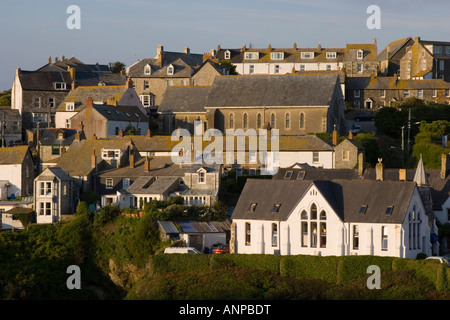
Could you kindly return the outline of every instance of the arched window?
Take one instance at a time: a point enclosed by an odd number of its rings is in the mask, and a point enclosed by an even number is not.
[[[285,118],[285,129],[290,129],[290,114],[288,113],[286,113]]]
[[[300,129],[304,129],[305,127],[305,117],[304,113],[300,113]]]
[[[276,126],[276,120],[275,113],[272,113],[271,116],[271,124],[270,122],[271,128],[275,128]]]
[[[232,129],[234,128],[234,114],[232,113],[230,113],[229,118],[229,128]]]
[[[310,208],[311,214],[311,218],[312,220],[316,220],[317,218],[317,206],[313,203],[311,206],[311,210]]]
[[[303,210],[301,213],[301,218],[302,220],[306,220],[308,219],[308,215],[306,211],[307,210]]]
[[[326,228],[326,224],[325,222],[321,222],[320,225],[320,246],[321,248],[325,248],[326,246],[326,237],[327,233]]]
[[[320,213],[320,220],[326,220],[326,213],[323,209]]]
[[[247,113],[244,113],[243,118],[243,128],[246,129],[247,129],[248,125],[248,117]]]
[[[257,116],[257,126],[258,130],[260,128],[262,128],[262,117],[261,113],[258,113]]]

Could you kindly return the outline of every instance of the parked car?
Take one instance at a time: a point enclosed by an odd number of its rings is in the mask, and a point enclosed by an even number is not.
[[[220,254],[229,253],[229,246],[227,245],[221,245],[214,247],[212,253],[216,253]]]
[[[437,260],[441,263],[446,263],[449,267],[450,265],[450,260],[449,260],[446,258],[442,256],[429,256],[431,257],[427,257],[426,260]]]
[[[353,124],[349,131],[350,131],[355,134],[356,134],[361,132],[361,126]]]
[[[200,254],[201,252],[195,248],[191,247],[169,247],[165,249],[164,253],[171,254],[175,253],[186,254]]]
[[[369,114],[365,113],[359,113],[354,115],[354,120],[357,121],[371,121],[375,118]]]

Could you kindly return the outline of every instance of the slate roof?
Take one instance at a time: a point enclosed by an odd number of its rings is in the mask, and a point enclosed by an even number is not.
[[[118,86],[79,86],[76,88],[71,90],[57,109],[57,112],[66,111],[66,102],[75,102],[76,110],[80,110],[86,105],[86,101],[88,98],[92,98],[94,102],[99,101],[104,101],[105,103],[111,100],[119,102],[128,89],[125,85]]]
[[[160,104],[158,108],[158,112],[182,113],[185,112],[205,112],[205,108],[206,100],[208,95],[211,90],[210,86],[206,87],[198,86],[188,86],[176,87],[170,86],[166,88],[164,93]]]
[[[211,91],[207,98],[206,107],[209,108],[221,107],[282,106],[329,106],[337,83],[339,79],[337,71],[335,74],[314,74],[302,75],[298,74],[290,75],[267,75],[245,76],[219,76],[215,78]],[[319,89],[321,94],[317,94]]]
[[[72,81],[70,74],[67,72],[59,71],[41,72],[25,71],[21,71],[18,76],[23,90],[46,91],[55,91],[54,82],[62,82],[66,83],[66,90],[58,90],[56,91],[66,92],[70,90],[70,85]]]
[[[60,180],[73,180],[62,168],[58,167],[48,167],[34,180],[41,181],[49,181],[49,179],[53,180],[54,178],[53,176],[57,177]],[[48,175],[50,171],[54,175]]]
[[[91,165],[91,158],[94,150],[97,157],[98,170],[108,168],[104,161],[102,161],[101,154],[102,148],[107,149],[116,149],[127,150],[130,145],[130,139],[126,137],[121,139],[109,140],[103,140],[99,139],[97,140],[89,139],[78,141],[74,141],[65,153],[60,158],[56,160],[56,165],[61,168],[71,176],[85,176],[96,170]]]
[[[447,82],[441,79],[408,80],[399,80],[394,76],[392,77],[351,77],[347,78],[346,83],[346,90],[352,90],[356,89],[365,90],[403,90],[408,89],[412,90],[423,89],[450,89],[450,83]]]
[[[0,148],[0,165],[18,164],[22,164],[26,155],[29,151],[29,147],[27,146],[17,146],[13,147],[10,147]]]
[[[128,187],[127,192],[135,194],[162,194],[164,193],[175,184],[178,184],[179,177],[160,177],[156,179],[153,177],[139,177]]]
[[[402,223],[404,219],[410,200],[416,187],[415,182],[407,181],[374,181],[340,180],[327,181],[323,180],[312,181],[300,180],[269,180],[249,179],[246,183],[233,213],[232,219],[249,219],[283,221],[287,219],[303,196],[306,191],[314,184],[343,222]],[[395,206],[392,214],[388,215],[384,212],[388,206]],[[271,212],[275,203],[281,204],[278,212]],[[362,205],[368,206],[365,214],[360,214],[359,210]],[[257,203],[254,212],[249,212],[250,203]]]
[[[75,134],[79,131],[74,129],[60,128],[45,128],[42,133],[40,139],[41,145],[46,146],[70,146],[75,138]],[[61,130],[64,134],[64,139],[58,139],[58,134]],[[85,139],[84,133],[82,130],[80,134],[81,139]]]
[[[387,54],[387,47],[390,46],[390,54],[389,58],[390,58],[398,52],[408,41],[412,40],[412,38],[411,37],[408,37],[397,40],[396,40],[388,44],[378,55],[378,60],[380,61],[388,59]]]
[[[140,122],[148,122],[148,116],[141,112],[141,110],[136,106],[121,106],[105,105],[93,104],[93,108],[101,114],[105,119],[113,121]]]
[[[376,61],[377,57],[377,47],[373,44],[347,44],[345,48],[325,48],[320,45],[315,48],[301,48],[294,46],[290,48],[274,48],[270,46],[266,48],[241,48],[237,49],[221,48],[216,52],[216,58],[220,61],[225,60],[225,52],[230,51],[230,61],[233,63],[301,63],[324,63],[328,62],[333,63],[337,62],[352,61],[356,60],[356,51],[360,49],[364,51],[364,61]],[[255,60],[245,60],[245,52],[259,52],[259,58]],[[284,52],[284,59],[280,60],[271,59],[271,52]],[[301,52],[312,52],[315,56],[311,59],[301,58]],[[336,52],[336,58],[327,58],[327,52]]]
[[[279,168],[277,173],[271,177],[275,180],[286,180],[286,171],[292,171],[289,180],[297,180],[300,172],[300,180],[367,180],[376,181],[376,170],[373,168],[366,168],[360,177],[356,169],[333,169],[311,168],[298,168],[293,166],[289,168]],[[426,179],[430,188],[433,204],[433,210],[438,211],[442,210],[442,206],[446,200],[450,197],[450,177],[447,169],[447,174],[445,179],[442,179],[440,175],[440,169],[425,169]],[[385,168],[383,171],[383,180],[398,181],[399,179],[399,169],[395,169]],[[406,169],[406,181],[413,181],[416,173],[416,169]]]

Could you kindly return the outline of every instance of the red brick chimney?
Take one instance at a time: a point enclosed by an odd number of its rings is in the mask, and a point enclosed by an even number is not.
[[[127,80],[126,85],[127,88],[133,88],[133,82],[130,76]]]
[[[147,138],[150,138],[152,135],[150,128],[149,130],[148,128],[147,135],[146,134]]]
[[[353,133],[354,132],[350,131],[348,137],[349,140],[352,140],[353,138]]]
[[[66,149],[64,145],[63,145],[61,149],[61,155],[65,153],[66,151]]]
[[[86,101],[86,107],[88,108],[92,108],[93,106],[93,101],[92,97],[88,97]]]

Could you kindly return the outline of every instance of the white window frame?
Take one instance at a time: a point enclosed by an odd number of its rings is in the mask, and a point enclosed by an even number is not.
[[[147,64],[144,68],[144,74],[146,75],[150,75],[151,73],[151,69],[150,65]]]
[[[301,58],[304,59],[314,59],[314,52],[301,52]]]
[[[174,75],[174,67],[173,65],[169,65],[167,69],[167,75]]]
[[[131,182],[129,178],[123,178],[122,181],[122,188],[123,190],[127,190],[130,185],[130,181]]]
[[[245,60],[258,60],[259,58],[259,52],[245,52],[244,57]]]
[[[74,111],[75,107],[75,103],[73,102],[66,102],[65,105],[66,107],[66,111]]]
[[[360,90],[358,89],[356,90],[354,90],[354,98],[360,98]]]
[[[312,156],[312,162],[315,163],[319,163],[320,161],[320,153],[317,151],[313,151]]]
[[[105,183],[105,188],[108,189],[112,189],[113,187],[113,178],[106,178]]]
[[[231,53],[228,49],[227,51],[225,51],[224,55],[224,59],[228,60],[231,59]]]
[[[283,60],[284,58],[284,52],[271,52],[271,60]]]
[[[361,49],[357,51],[357,59],[363,59],[364,55],[363,49],[362,51]]]
[[[55,82],[54,85],[55,90],[66,90],[66,83],[64,82]]]
[[[337,55],[336,52],[326,52],[326,59],[335,59]]]
[[[418,98],[422,98],[423,96],[423,89],[418,89],[417,94]]]

